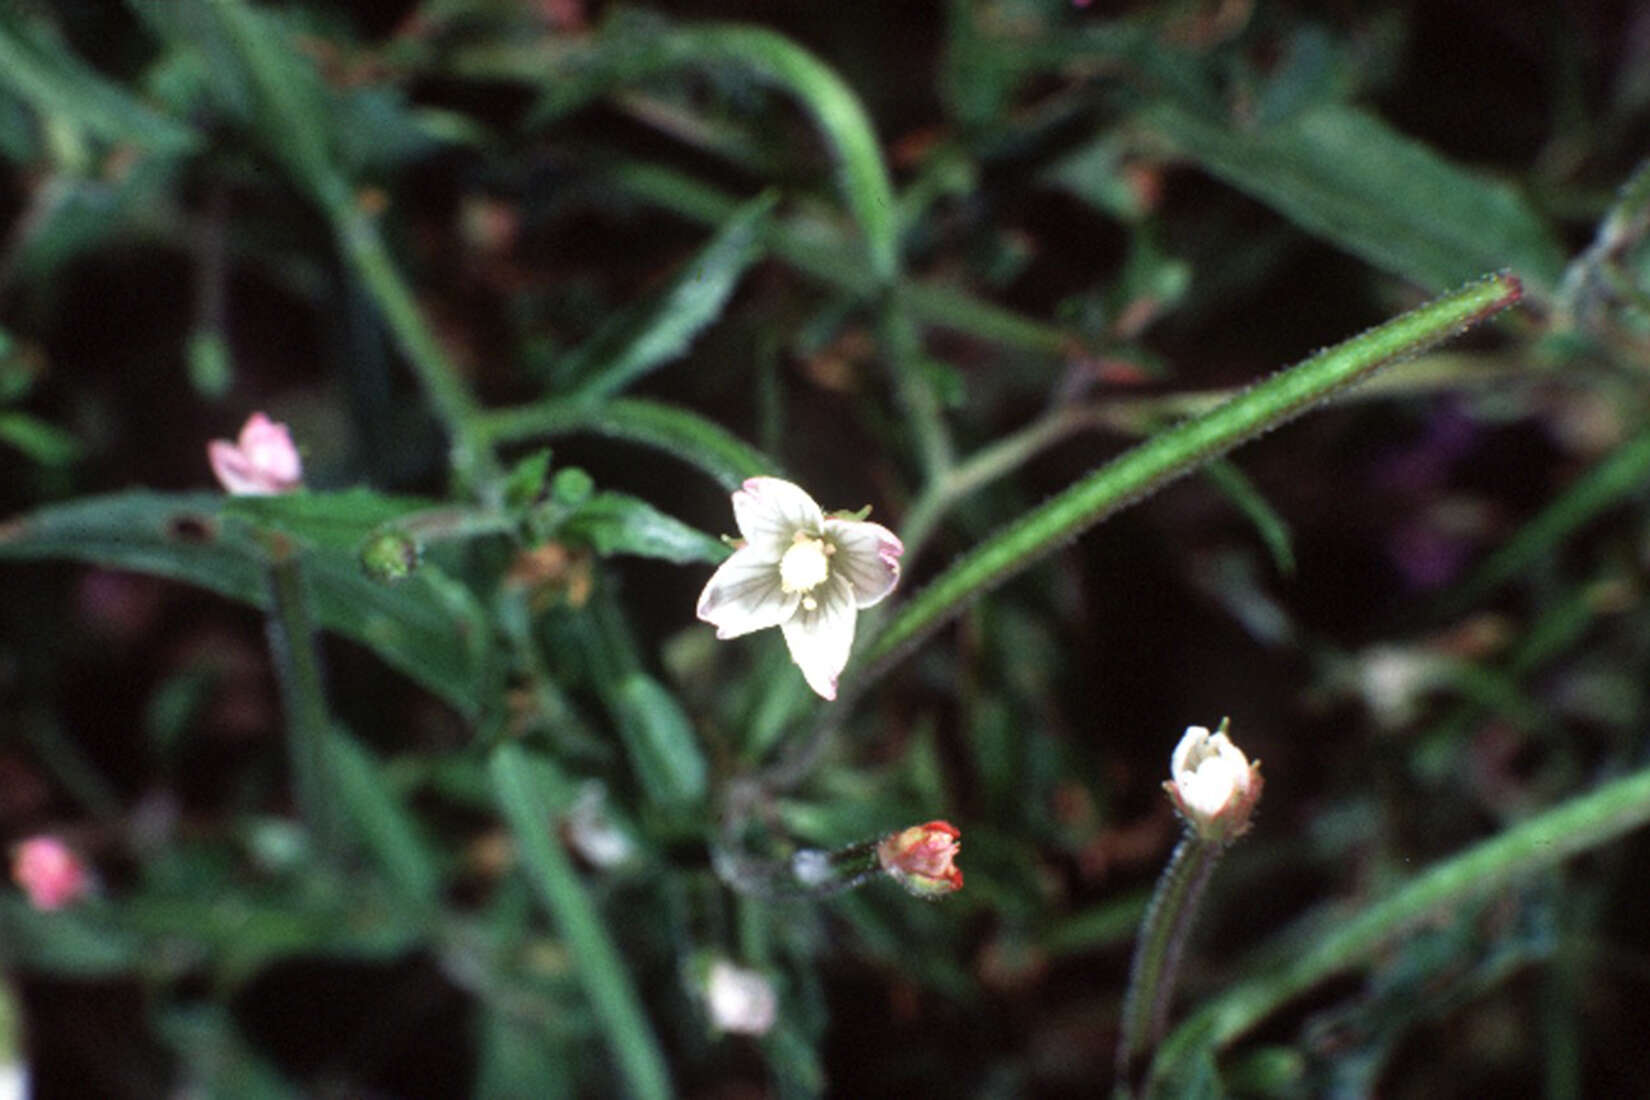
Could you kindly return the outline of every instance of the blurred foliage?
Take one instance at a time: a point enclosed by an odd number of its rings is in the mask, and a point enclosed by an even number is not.
[[[1650,246],[1650,28],[1643,11],[1473,2],[1335,9],[1247,0],[1126,6],[1056,0],[950,0],[919,5],[598,4],[577,0],[391,0],[370,4],[139,1],[0,5],[0,763],[0,831],[59,834],[96,866],[98,893],[59,913],[0,892],[0,1058],[26,1061],[39,1096],[821,1095],[1092,1096],[1108,1089],[1131,938],[1177,829],[1159,788],[1179,730],[1225,716],[1268,780],[1258,823],[1213,881],[1159,1080],[1166,1095],[1650,1095],[1633,1004],[1648,951],[1641,856],[1650,711]],[[961,593],[907,635],[912,595],[1138,441],[1201,426],[1260,377],[1464,282],[1500,270],[1522,280],[1524,305],[1457,344],[1413,357],[1251,446],[1087,531],[1075,522]],[[793,477],[829,508],[865,506],[906,540],[903,589],[859,625],[913,642],[849,670],[835,705],[810,694],[775,631],[719,644],[693,607],[733,525],[726,493],[756,473]],[[818,897],[770,889],[749,870],[942,817],[962,828],[965,890],[929,905],[884,882]],[[277,499],[212,494],[204,449],[259,408],[292,426],[309,490]],[[777,1024],[758,1038],[716,1029],[703,984],[713,958],[759,971],[778,993]]]

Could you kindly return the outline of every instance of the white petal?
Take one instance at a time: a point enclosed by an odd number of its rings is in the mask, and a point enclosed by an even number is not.
[[[835,699],[838,677],[846,665],[853,642],[857,611],[851,586],[845,577],[834,576],[813,593],[818,605],[812,610],[799,606],[793,617],[782,624],[782,630],[793,660],[798,665],[810,687],[825,699]]]
[[[733,638],[758,630],[778,625],[790,618],[799,604],[800,595],[783,591],[777,563],[749,547],[737,551],[719,566],[707,583],[698,601],[697,612],[699,619],[717,625],[717,638]]]
[[[875,605],[890,593],[900,577],[899,557],[903,552],[903,544],[890,530],[876,523],[828,518],[825,522],[825,535],[837,549],[830,562],[833,574],[845,577],[851,585],[855,602],[862,609]]]
[[[738,528],[749,547],[777,560],[792,543],[798,530],[817,535],[823,529],[824,517],[819,505],[803,490],[791,482],[771,477],[749,478],[731,498]]]

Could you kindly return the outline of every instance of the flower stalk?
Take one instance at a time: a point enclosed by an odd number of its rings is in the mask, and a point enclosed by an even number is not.
[[[1158,883],[1141,926],[1124,1003],[1115,1062],[1117,1095],[1127,1097],[1147,1064],[1147,1056],[1164,1036],[1183,954],[1208,883],[1226,848],[1247,830],[1262,788],[1258,761],[1251,763],[1227,738],[1229,721],[1224,719],[1215,734],[1203,727],[1189,727],[1171,756],[1171,780],[1164,785],[1186,828]]]
[[[320,853],[335,855],[339,841],[334,800],[327,789],[327,739],[330,735],[330,720],[325,697],[324,680],[297,549],[284,535],[268,534],[270,554],[269,577],[271,612],[267,622],[270,651],[289,728],[288,741],[293,788],[298,810]]]
[[[732,842],[716,849],[712,858],[719,877],[733,890],[751,897],[823,897],[857,888],[886,875],[914,896],[932,901],[962,888],[963,875],[953,862],[960,849],[960,831],[946,821],[933,821],[833,851],[810,848],[800,849],[787,859],[762,858],[739,853]]]

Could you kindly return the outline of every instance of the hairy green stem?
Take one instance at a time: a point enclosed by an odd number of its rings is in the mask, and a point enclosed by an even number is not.
[[[1026,568],[1095,523],[1252,438],[1293,418],[1314,404],[1381,367],[1456,334],[1517,301],[1521,291],[1516,277],[1497,275],[1478,281],[1314,356],[1238,394],[1205,415],[1184,422],[1144,442],[1026,514],[960,560],[903,606],[868,648],[861,681],[875,680],[925,637],[955,616],[967,602]]]
[[[1173,998],[1180,961],[1206,887],[1224,851],[1223,843],[1204,839],[1188,827],[1160,877],[1143,920],[1137,941],[1122,1015],[1121,1030],[1115,1058],[1118,1091],[1126,1096],[1147,1052],[1162,1039]]]
[[[1485,896],[1523,877],[1613,840],[1650,823],[1650,768],[1644,768],[1545,812],[1428,869],[1382,901],[1351,912],[1317,940],[1292,954],[1286,963],[1231,988],[1182,1023],[1156,1053],[1152,1069],[1153,1095],[1172,1095],[1171,1074],[1201,1050],[1217,1051],[1250,1030],[1292,999],[1335,974],[1366,964],[1384,944],[1436,914]]]
[[[327,856],[336,856],[339,842],[335,804],[327,783],[330,722],[314,625],[309,610],[306,588],[296,547],[281,535],[270,535],[269,579],[271,610],[267,623],[270,651],[288,725],[291,780],[298,809],[318,851]]]

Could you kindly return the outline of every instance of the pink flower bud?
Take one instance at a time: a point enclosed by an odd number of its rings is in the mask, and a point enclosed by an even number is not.
[[[229,493],[237,495],[271,495],[291,492],[301,487],[302,475],[301,460],[286,425],[269,420],[262,412],[255,412],[244,425],[236,443],[221,439],[209,441],[207,448],[209,460],[214,474]]]
[[[877,845],[877,856],[881,867],[910,892],[920,897],[935,898],[963,888],[963,874],[952,862],[960,850],[960,831],[947,822],[937,820],[885,836]]]
[[[47,911],[60,909],[85,896],[90,890],[91,878],[78,856],[58,838],[46,834],[26,839],[15,847],[12,868],[13,879],[25,892],[36,909]]]
[[[1223,721],[1219,730],[1212,734],[1206,727],[1189,726],[1171,757],[1171,780],[1163,784],[1181,817],[1205,840],[1228,843],[1246,831],[1263,786],[1258,760],[1252,764],[1227,736],[1228,723]]]

